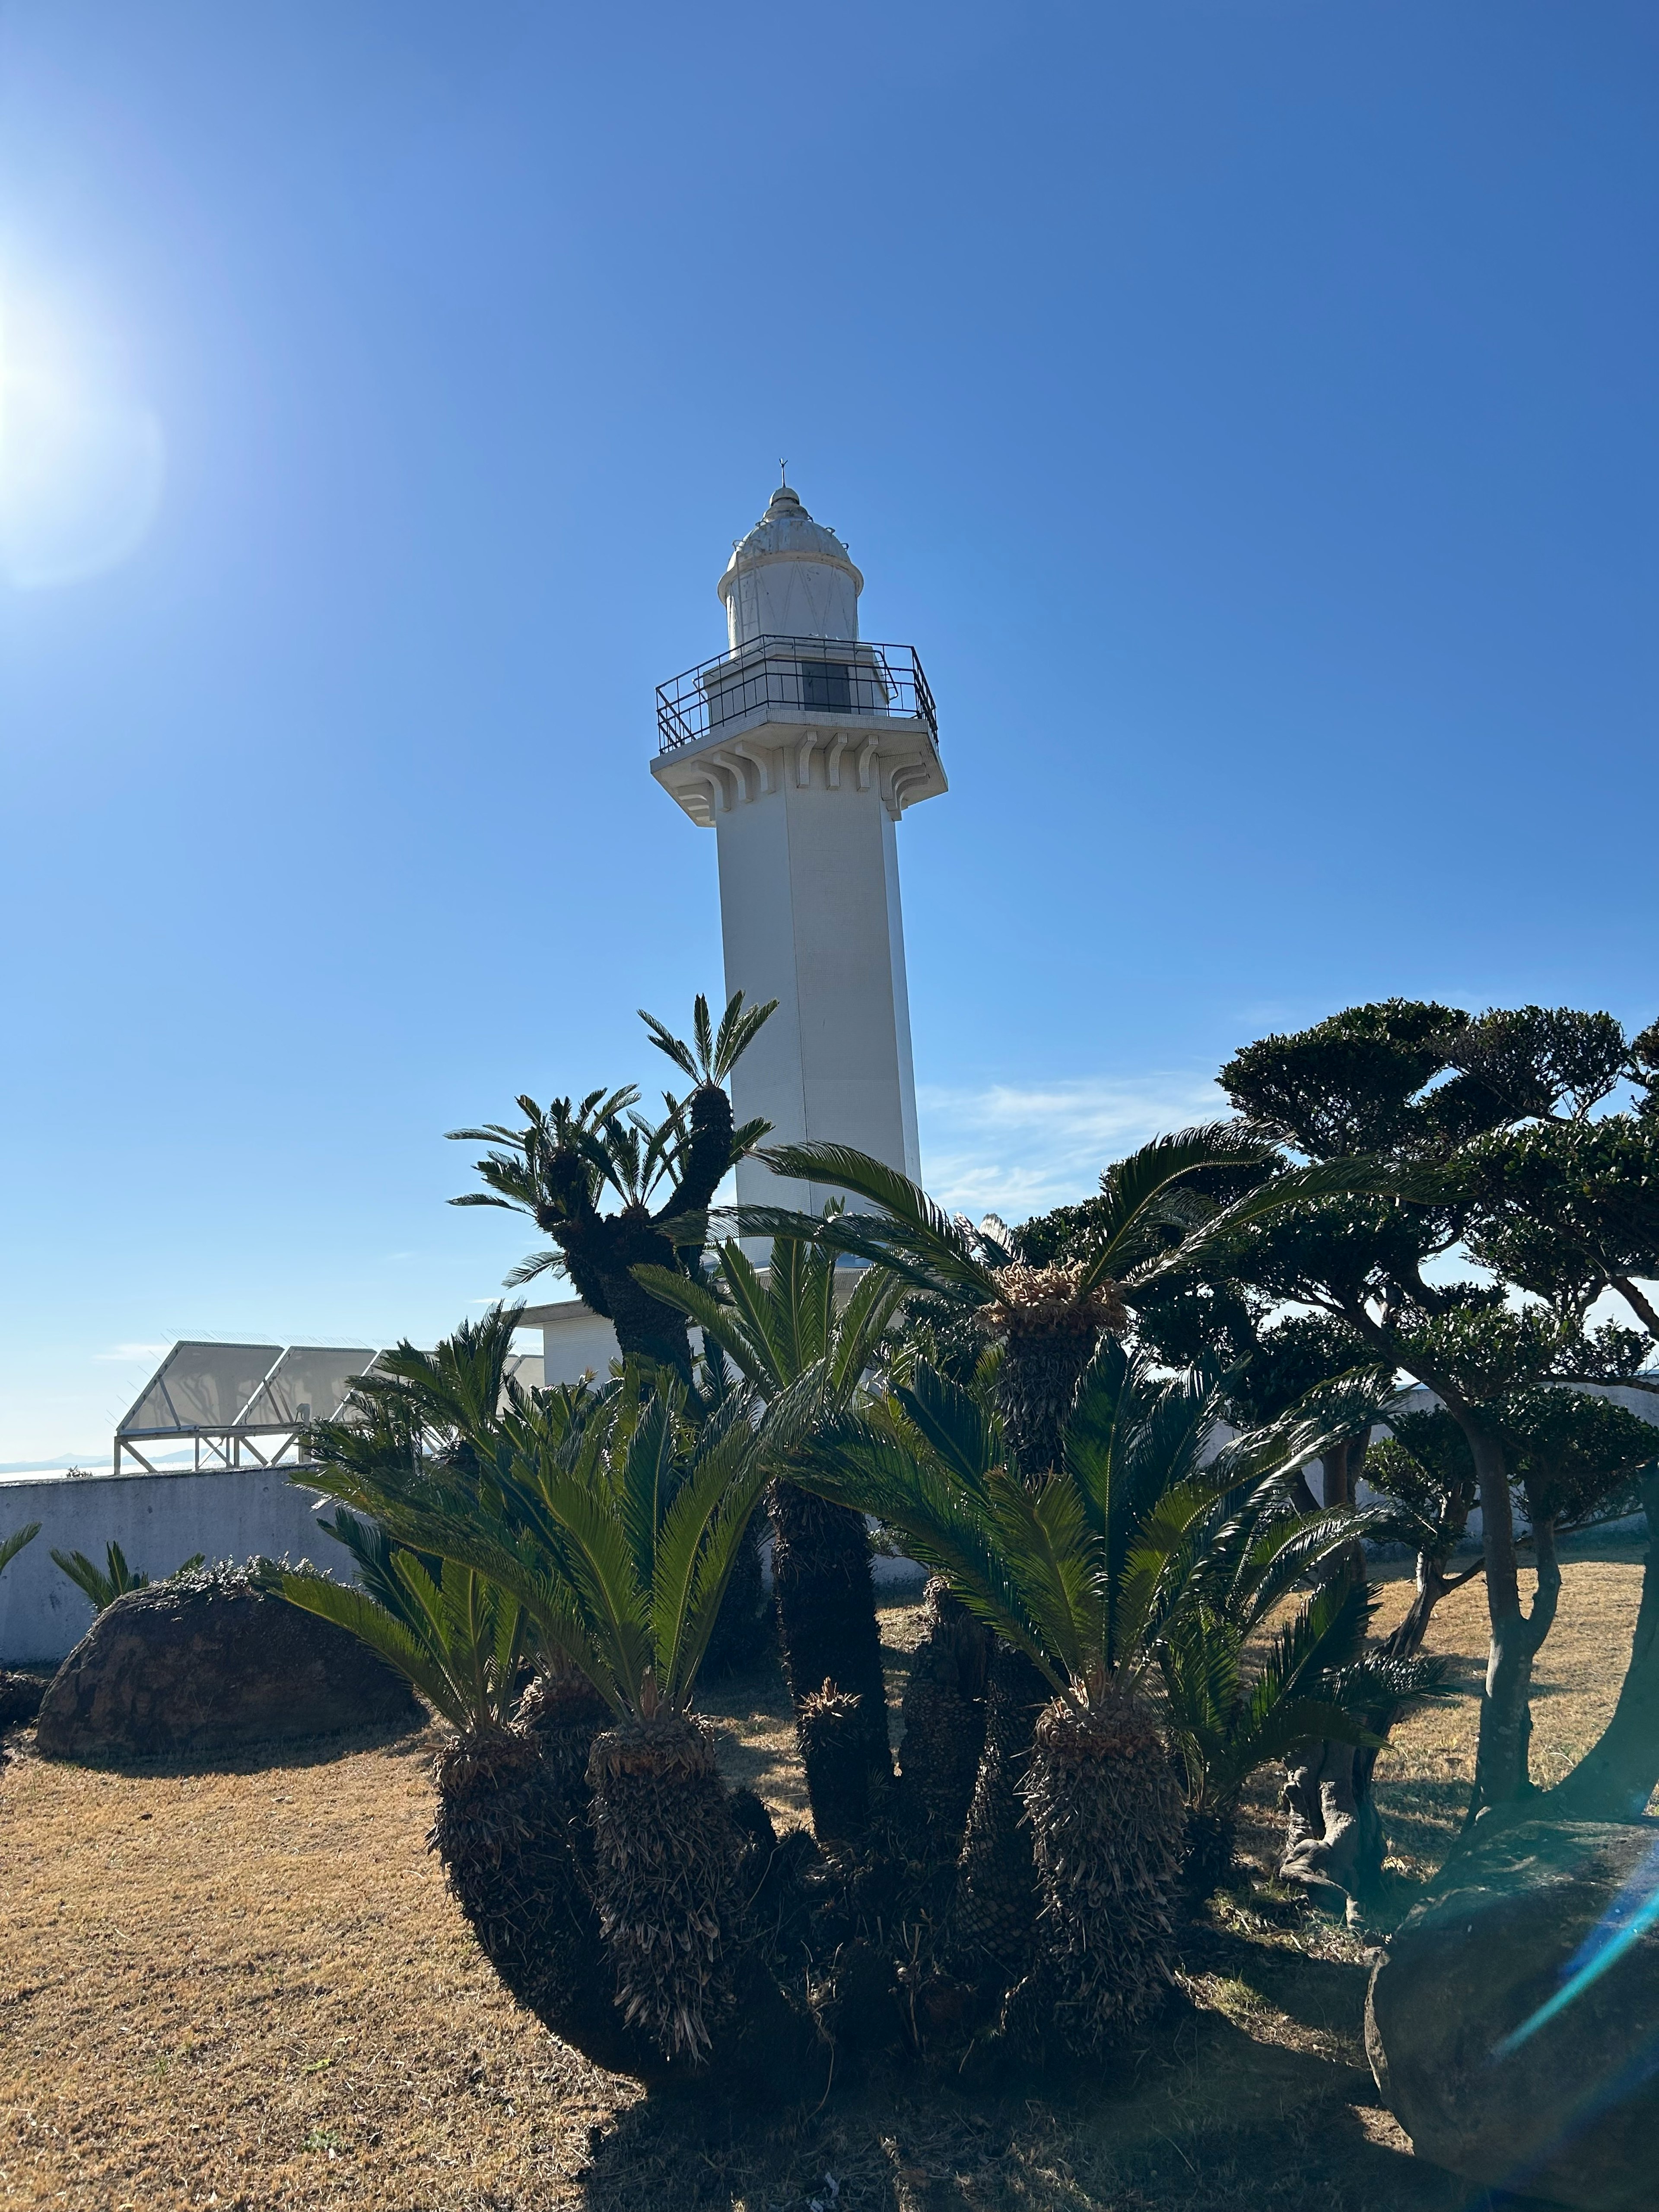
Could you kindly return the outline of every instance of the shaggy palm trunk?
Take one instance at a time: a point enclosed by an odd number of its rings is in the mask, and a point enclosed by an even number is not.
[[[673,1367],[689,1388],[694,1380],[686,1316],[646,1291],[631,1272],[639,1264],[675,1268],[680,1256],[664,1224],[703,1212],[730,1166],[733,1126],[730,1100],[719,1085],[702,1084],[690,1095],[688,1136],[673,1193],[653,1216],[642,1202],[630,1203],[614,1217],[599,1214],[588,1187],[590,1164],[577,1146],[562,1147],[548,1164],[546,1199],[536,1209],[537,1224],[558,1243],[574,1288],[590,1310],[612,1322],[623,1354]]]
[[[781,1480],[774,1486],[770,1503],[774,1583],[783,1662],[793,1705],[815,1832],[820,1843],[855,1848],[863,1843],[893,1778],[883,1672],[867,1535],[860,1514],[815,1498]]]
[[[1188,1807],[1184,1814],[1181,1887],[1188,1903],[1195,1908],[1231,1881],[1236,1869],[1237,1817],[1233,1808]]]
[[[767,2100],[803,2094],[813,2083],[814,2030],[803,2008],[790,2005],[747,1921],[740,1875],[745,1844],[705,1728],[683,1713],[661,1712],[627,1722],[596,1737],[588,1765],[595,1853],[595,1893],[617,2004],[626,2024],[647,2038],[671,2080],[705,2080],[732,2094]]]
[[[629,2024],[640,2026],[667,2058],[694,2067],[706,2060],[735,2002],[731,1966],[741,1904],[736,1878],[744,1848],[706,1730],[682,1714],[672,1713],[629,1722],[595,1738],[589,1763],[600,1923],[615,1974],[617,1999]]]
[[[442,1860],[451,1891],[508,1992],[553,2033],[602,2067],[653,2080],[665,2072],[647,2039],[626,2027],[611,1998],[611,1978],[591,1894],[592,1863],[585,1771],[589,1748],[605,1709],[591,1695],[544,1708],[544,1726],[467,1734],[447,1744],[435,1763],[440,1806],[429,1841]]]
[[[1036,1719],[1052,1692],[1034,1662],[1012,1646],[998,1642],[989,1660],[983,1747],[960,1854],[951,1918],[951,1948],[954,1963],[968,1981],[1006,1990],[1029,1971],[1038,1901],[1036,1869],[1022,1790],[1031,1757]]]
[[[773,1644],[772,1609],[767,1599],[760,1551],[761,1527],[757,1517],[744,1535],[722,1601],[703,1663],[711,1677],[744,1672],[760,1664]]]
[[[1072,1329],[1009,1333],[997,1395],[1006,1428],[1022,1469],[1032,1480],[1060,1463],[1065,1425],[1075,1405],[1079,1387],[1096,1344],[1096,1330],[1087,1322]]]
[[[941,1580],[933,1577],[927,1587],[924,1632],[912,1660],[903,1699],[898,1800],[904,1845],[920,1863],[954,1869],[962,1844],[986,1738],[985,1690],[992,1644],[991,1632],[973,1619]]]
[[[1003,1337],[1004,1349],[996,1386],[998,1409],[1024,1476],[1033,1482],[1062,1462],[1065,1427],[1076,1404],[1079,1389],[1103,1328],[1123,1326],[1126,1316],[1115,1285],[1103,1284],[1082,1300],[1076,1296],[1081,1270],[1060,1267],[1036,1269],[1017,1265],[999,1271],[1000,1302],[986,1310],[986,1323]]]
[[[1042,1905],[1037,1928],[1038,1965],[1031,1986],[1036,2007],[1010,2001],[1011,2025],[1043,2025],[1048,2020],[1065,2046],[1078,2056],[1095,2055],[1123,2030],[1148,2018],[1171,1985],[1166,1961],[1173,1931],[1172,1901],[1180,1866],[1184,1812],[1170,1761],[1151,1714],[1137,1699],[1109,1690],[1101,1700],[1082,1711],[1060,1699],[1041,1715],[1024,1793],[1030,1815]]]

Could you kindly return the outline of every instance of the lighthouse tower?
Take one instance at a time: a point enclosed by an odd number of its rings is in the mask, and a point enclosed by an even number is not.
[[[727,617],[727,651],[658,690],[659,748],[652,772],[695,823],[716,834],[726,991],[778,1007],[733,1072],[733,1106],[738,1121],[762,1115],[774,1125],[771,1142],[829,1141],[856,1147],[918,1178],[918,1139],[895,829],[907,807],[945,790],[933,702],[913,648],[860,640],[857,606],[864,580],[837,536],[812,520],[787,483],[779,486],[760,522],[737,544],[717,588]],[[756,1162],[738,1169],[740,1200],[818,1207],[831,1190],[781,1182]]]

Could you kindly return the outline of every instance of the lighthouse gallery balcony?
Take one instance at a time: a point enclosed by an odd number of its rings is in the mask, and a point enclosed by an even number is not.
[[[920,721],[935,745],[939,731],[935,705],[919,659],[910,646],[848,639],[765,635],[690,669],[656,689],[659,754],[672,753],[713,738],[732,737],[759,724],[779,721],[810,723],[830,715],[866,720],[875,717]]]

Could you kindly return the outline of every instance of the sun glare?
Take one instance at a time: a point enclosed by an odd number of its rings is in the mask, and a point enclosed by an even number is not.
[[[127,392],[106,365],[110,352],[82,323],[36,295],[0,279],[0,573],[15,586],[27,589],[64,585],[100,574],[128,558],[144,540],[159,507],[164,473],[163,434],[153,411]]]

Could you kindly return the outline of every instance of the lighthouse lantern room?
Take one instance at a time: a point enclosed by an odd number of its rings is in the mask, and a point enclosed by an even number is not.
[[[914,648],[860,640],[857,619],[863,579],[838,537],[810,517],[787,483],[779,486],[759,524],[737,544],[717,587],[727,616],[728,650],[659,689],[656,777],[695,823],[716,831],[726,991],[778,1007],[733,1073],[733,1107],[739,1121],[763,1115],[773,1126],[772,1142],[828,1141],[854,1146],[919,1178],[915,1087],[895,831],[907,807],[945,790],[933,699]],[[831,1189],[782,1184],[752,1160],[738,1169],[740,1200],[819,1207]]]

